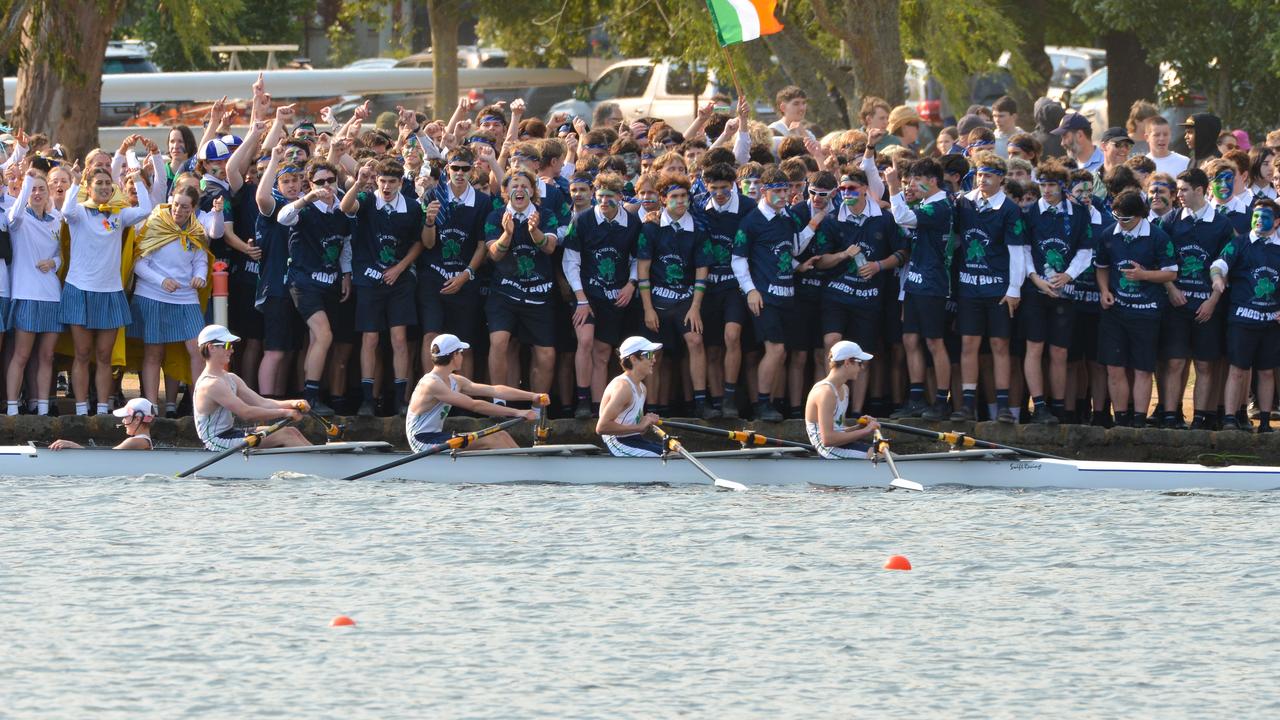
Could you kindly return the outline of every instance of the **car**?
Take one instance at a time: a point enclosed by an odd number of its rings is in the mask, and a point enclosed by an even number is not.
[[[578,117],[591,118],[596,106],[603,102],[617,103],[628,122],[645,117],[665,118],[674,128],[683,129],[692,123],[698,107],[718,94],[733,98],[736,94],[733,87],[720,84],[713,73],[703,65],[691,65],[681,62],[659,61],[648,58],[638,58],[616,62],[606,68],[590,86],[580,89],[577,97],[557,103],[550,108],[547,116],[562,111]],[[764,102],[755,102],[755,118],[766,123],[777,117],[776,109]]]
[[[1066,98],[1067,106],[1085,115],[1092,122],[1094,139],[1099,139],[1107,127],[1109,110],[1107,96],[1108,68],[1104,66],[1093,73],[1071,90]],[[1175,129],[1194,113],[1208,111],[1208,98],[1199,91],[1182,89],[1176,73],[1169,64],[1161,64],[1163,96],[1175,98],[1171,101],[1163,100],[1159,103],[1160,113]],[[1186,152],[1180,132],[1174,132],[1173,147],[1177,152]]]
[[[1061,102],[1067,91],[1077,86],[1086,78],[1106,65],[1106,54],[1104,50],[1094,48],[1078,47],[1046,46],[1045,51],[1049,58],[1053,71],[1046,95]]]
[[[459,45],[457,55],[457,68],[508,67],[508,57],[506,51],[499,48],[487,47],[482,47],[474,45]],[[393,67],[433,67],[434,60],[432,50],[429,48],[421,52],[413,54],[401,59],[395,63]]]
[[[354,61],[343,66],[344,69],[388,69],[396,66],[398,60],[395,58],[377,57],[379,58],[365,58]]]
[[[105,52],[103,74],[108,75],[147,73],[159,73],[160,69],[150,60],[154,46],[150,43],[134,40],[114,40],[109,42]],[[125,103],[121,104],[100,104],[99,126],[114,127],[123,125],[146,107],[136,103]]]

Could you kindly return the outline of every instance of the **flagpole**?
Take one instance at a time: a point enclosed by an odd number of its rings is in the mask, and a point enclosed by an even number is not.
[[[727,52],[727,48],[722,44],[721,47],[722,53],[726,61],[735,89],[738,99],[743,96],[741,87],[736,74],[736,69],[731,58],[731,55]]]

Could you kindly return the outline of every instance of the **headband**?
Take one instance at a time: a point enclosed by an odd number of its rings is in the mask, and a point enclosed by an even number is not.
[[[481,117],[479,123],[491,122],[497,122],[505,124],[506,120],[504,117],[496,115],[486,115]]]
[[[607,144],[597,143],[587,143],[583,145],[583,149],[602,150],[607,150],[608,148]]]
[[[773,183],[763,184],[763,189],[789,189],[790,185],[788,182],[777,182]]]
[[[467,143],[479,143],[484,144],[490,147],[495,147],[495,143],[491,140],[486,137],[480,136],[472,136],[467,139]]]
[[[1164,187],[1172,191],[1176,190],[1176,186],[1166,182],[1160,181],[1151,183],[1151,185],[1156,186]]]
[[[1005,171],[998,168],[987,166],[981,166],[976,170],[985,174],[988,174],[1004,176],[1006,173]]]
[[[688,190],[678,183],[673,182],[669,183],[660,189],[660,193],[664,195],[668,194],[672,189],[679,189]]]

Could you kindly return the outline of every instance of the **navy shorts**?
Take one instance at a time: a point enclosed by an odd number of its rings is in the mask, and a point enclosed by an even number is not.
[[[1076,311],[1075,302],[1069,299],[1055,299],[1042,294],[1038,290],[1024,291],[1019,307],[1017,321],[1018,328],[1017,335],[1026,342],[1043,343],[1062,348],[1070,348],[1073,340]]]
[[[641,331],[642,335],[652,341],[662,343],[664,355],[674,358],[684,356],[686,349],[685,334],[692,331],[685,318],[692,305],[692,298],[668,307],[662,307],[654,308],[659,320],[659,329],[655,332],[644,326]]]
[[[593,325],[594,340],[615,347],[619,346],[622,340],[626,336],[628,308],[620,308],[615,305],[614,301],[602,298],[587,297],[591,311],[587,318],[587,323]],[[632,304],[640,303],[638,297],[633,297]]]
[[[1098,345],[1100,312],[1082,309],[1081,305],[1077,303],[1075,309],[1075,315],[1072,342],[1068,348],[1068,362],[1086,361],[1091,362],[1098,362]]]
[[[1195,318],[1195,312],[1188,307],[1166,307],[1162,316],[1159,359],[1191,359],[1197,361],[1212,362],[1222,358],[1225,341],[1225,331],[1226,303],[1220,303],[1206,323],[1198,323]]]
[[[576,334],[572,320],[573,314],[576,307],[575,301],[567,301],[560,297],[557,289],[550,301],[552,307],[555,336],[555,346],[557,353],[571,353],[576,351]]]
[[[337,288],[327,291],[322,291],[308,288],[290,287],[289,292],[299,316],[305,322],[313,315],[318,312],[324,312],[328,317],[331,327],[334,325],[334,316],[340,303],[340,294]]]
[[[828,301],[823,304],[821,312],[822,331],[824,335],[837,334],[844,340],[850,340],[857,343],[865,352],[876,353],[880,351],[882,312],[879,306],[866,307],[849,305]]]
[[[484,301],[475,282],[468,282],[458,294],[442,295],[438,284],[420,279],[416,284],[416,291],[419,324],[424,334],[452,333],[467,342],[474,344],[484,332]]]
[[[256,285],[234,282],[229,285],[228,304],[228,329],[234,334],[246,340],[263,340],[265,335],[265,327],[263,315],[255,305],[256,295]]]
[[[753,325],[757,339],[765,343],[782,344],[789,350],[809,350],[794,320],[792,308],[773,305],[765,303],[759,316],[753,316]]]
[[[994,298],[958,298],[959,311],[957,321],[957,331],[962,336],[976,336],[1009,339],[1012,333],[1013,320],[1009,315],[1008,305],[999,304],[1003,300],[1003,296]]]
[[[735,289],[706,293],[701,309],[704,331],[704,345],[711,347],[721,347],[725,346],[724,331],[726,324],[733,323],[743,326],[748,325],[750,316],[744,297]]]
[[[304,324],[293,303],[288,297],[266,297],[258,308],[262,316],[264,328],[263,339],[263,347],[265,351],[284,352],[298,351],[304,344]]]
[[[886,288],[881,292],[882,336],[885,346],[901,345],[903,332],[903,302],[898,299],[899,291],[895,277],[893,283],[886,283]]]
[[[1115,310],[1108,310],[1101,313],[1098,341],[1098,362],[1106,366],[1127,368],[1140,371],[1153,372],[1156,368],[1160,321],[1158,317],[1147,317],[1121,314]]]
[[[356,288],[354,329],[361,333],[372,333],[381,332],[393,327],[416,326],[418,322],[415,289],[416,284],[411,276],[402,276],[392,287],[381,283],[368,286],[363,285]]]
[[[549,303],[535,304],[523,303],[498,293],[491,293],[485,306],[489,332],[508,332],[525,344],[541,347],[555,347],[554,311]]]
[[[903,315],[902,330],[903,334],[916,334],[928,339],[939,339],[943,337],[947,322],[946,297],[922,296],[908,292],[903,303]]]
[[[797,296],[793,310],[793,318],[797,326],[796,331],[801,343],[800,347],[788,348],[803,351],[824,348],[822,321],[822,307],[820,299],[815,297],[803,298]]]
[[[1280,365],[1280,326],[1273,322],[1263,324],[1249,325],[1238,323],[1228,323],[1226,331],[1227,345],[1227,356],[1231,366],[1243,369],[1251,369],[1268,370]]]

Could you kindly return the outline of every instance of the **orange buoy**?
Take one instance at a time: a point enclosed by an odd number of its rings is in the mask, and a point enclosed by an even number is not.
[[[883,567],[887,570],[899,570],[908,571],[912,569],[911,563],[905,556],[899,555],[894,555],[889,557]]]
[[[356,625],[356,622],[350,617],[343,615],[339,615],[332,619],[330,625],[331,627],[352,626]]]

